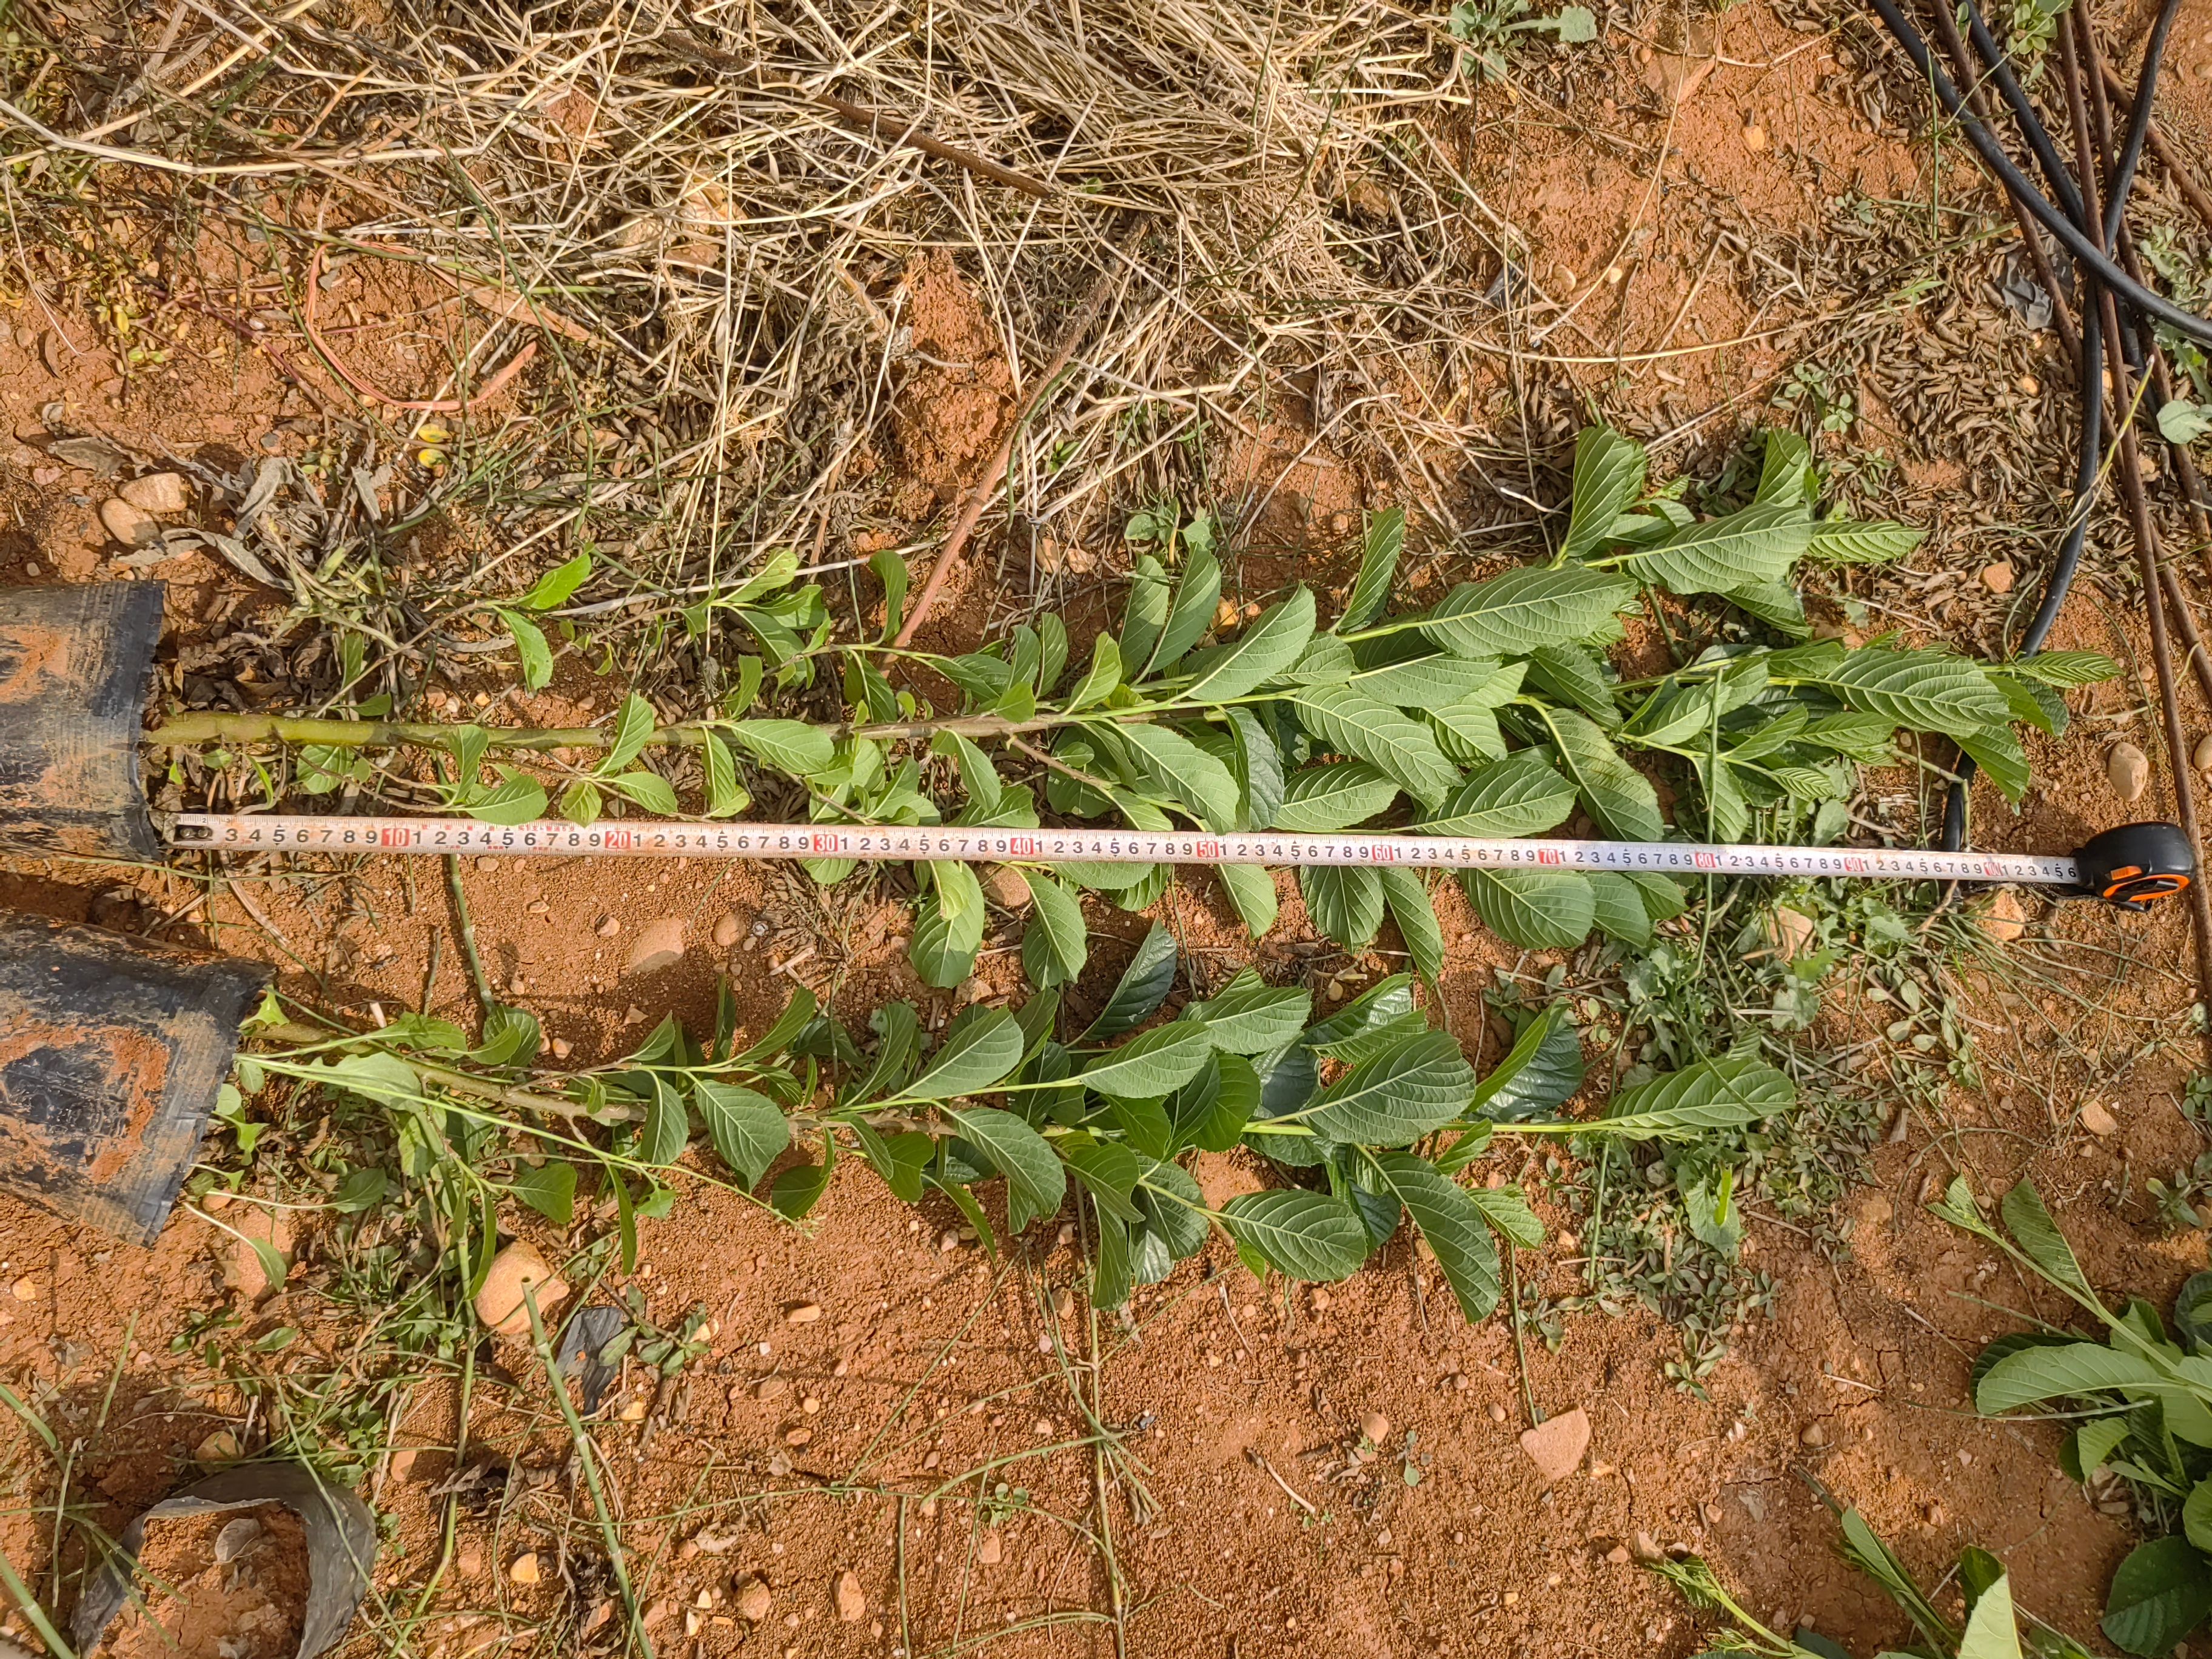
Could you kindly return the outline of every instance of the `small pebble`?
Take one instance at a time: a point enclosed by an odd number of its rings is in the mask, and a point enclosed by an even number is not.
[[[2106,773],[2111,787],[2124,803],[2131,804],[2140,799],[2147,791],[2149,779],[2149,763],[2143,750],[2132,743],[2123,741],[2112,746],[2106,757]]]
[[[715,921],[711,935],[714,945],[718,948],[726,950],[736,945],[743,932],[742,926],[737,915],[732,912],[726,912]]]
[[[2212,774],[2212,733],[2198,739],[2192,752],[2193,765],[2200,771]]]
[[[1820,1449],[1828,1443],[1828,1434],[1825,1425],[1817,1421],[1808,1425],[1800,1435],[1800,1443],[1808,1449]]]
[[[788,1304],[783,1312],[787,1322],[793,1324],[806,1324],[818,1322],[822,1316],[823,1310],[819,1304],[810,1301]]]
[[[684,928],[681,917],[663,915],[646,923],[639,932],[628,957],[624,971],[632,975],[654,973],[674,966],[684,955]]]
[[[1745,125],[1741,131],[1741,140],[1745,148],[1753,152],[1763,151],[1767,147],[1768,137],[1763,126],[1756,123]]]
[[[1370,1444],[1379,1447],[1389,1437],[1391,1427],[1389,1418],[1379,1412],[1369,1413],[1361,1421],[1361,1433]]]
[[[161,525],[152,515],[117,496],[103,503],[99,509],[100,522],[111,538],[129,548],[144,547],[161,538]]]
[[[2010,592],[2014,585],[2015,574],[2014,567],[2009,562],[2001,561],[1985,566],[1980,572],[1980,581],[1990,593],[2002,595]]]
[[[599,938],[612,938],[620,931],[621,923],[617,918],[611,915],[602,920],[594,931]]]
[[[143,513],[156,514],[180,514],[189,504],[189,489],[185,480],[177,473],[166,471],[155,473],[125,482],[118,488],[118,498]]]
[[[773,1607],[773,1595],[766,1581],[757,1574],[749,1574],[742,1577],[736,1589],[734,1605],[736,1613],[749,1623],[758,1624],[768,1618]]]
[[[508,1568],[508,1576],[511,1581],[519,1584],[530,1585],[540,1583],[541,1571],[538,1555],[533,1552],[526,1552],[514,1559]]]
[[[866,1600],[856,1574],[848,1570],[839,1573],[833,1585],[833,1599],[836,1616],[842,1623],[857,1623],[866,1615]]]

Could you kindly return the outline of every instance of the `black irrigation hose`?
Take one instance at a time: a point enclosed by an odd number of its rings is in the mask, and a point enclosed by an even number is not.
[[[2165,45],[2179,10],[2179,0],[2164,0],[2147,42],[2123,148],[2115,163],[2103,225],[2105,247],[2117,250],[2122,232],[2122,210],[2133,182],[2150,129],[2154,91]]]
[[[2118,300],[2201,343],[2212,347],[2212,320],[2176,305],[2136,282],[2094,242],[2078,223],[2049,201],[2020,170],[1995,137],[1972,115],[1954,86],[1932,58],[1923,39],[1892,0],[1869,1],[1948,114],[1957,124],[2008,191],[2033,215],[2083,268],[2110,288]],[[2136,94],[2138,105],[2147,103],[2153,88],[2142,84]]]
[[[2059,207],[2077,223],[2087,220],[2080,190],[2050,133],[2040,120],[2011,70],[2008,55],[1996,45],[1990,34],[1976,0],[1965,0],[1969,38],[2021,128],[2024,138],[2059,199]]]
[[[2121,234],[2124,210],[2148,136],[2160,58],[2179,0],[2163,0],[2145,51],[2122,149],[2116,160],[2100,225],[2091,223],[2083,191],[2011,72],[2006,55],[1991,36],[1975,0],[1964,0],[1970,38],[2020,127],[2021,134],[2065,207],[2063,212],[2040,194],[1970,110],[1934,60],[1924,42],[1892,0],[1871,0],[1879,15],[2014,200],[2048,228],[2075,260],[2081,288],[2080,431],[2075,508],[2065,540],[2045,584],[2044,595],[2020,643],[2018,655],[2033,655],[2048,636],[2078,570],[2102,459],[2105,339],[2100,287],[2109,286],[2121,307],[2123,337],[2112,343],[2125,354],[2134,337],[2128,310],[2160,319],[2193,338],[2212,341],[2212,322],[2182,309],[2135,283],[2106,253]],[[1972,757],[1962,753],[1946,799],[1942,846],[1954,851],[1965,840],[1969,784],[1978,768]]]

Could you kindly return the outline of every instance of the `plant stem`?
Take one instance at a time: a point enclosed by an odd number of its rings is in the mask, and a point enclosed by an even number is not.
[[[1528,1375],[1517,1281],[1517,1247],[1509,1239],[1505,1244],[1511,1328],[1520,1385],[1527,1416],[1532,1428],[1545,1421],[1535,1406]]]
[[[472,921],[465,895],[459,857],[449,853],[443,860],[448,890],[457,920],[457,936],[475,988],[483,1019],[489,1024],[497,1005],[478,952]]]
[[[621,1538],[607,1504],[598,1468],[599,1447],[586,1434],[565,1387],[533,1291],[526,1286],[523,1294],[530,1321],[532,1346],[546,1373],[550,1387],[568,1430],[599,1517],[611,1568],[624,1604],[632,1638],[640,1651],[651,1659],[653,1652],[629,1578]]]
[[[173,749],[270,741],[345,748],[411,746],[438,749],[464,733],[482,730],[494,750],[539,751],[568,749],[605,749],[613,742],[612,727],[479,727],[467,724],[338,720],[253,714],[198,712],[176,714],[140,739],[151,747]],[[1021,722],[994,716],[875,724],[827,723],[817,727],[836,738],[863,738],[884,741],[928,738],[947,732],[975,738],[1006,737],[1097,720],[1097,710],[1079,714],[1042,714]],[[646,740],[647,746],[700,748],[714,723],[686,721],[657,727]],[[1143,710],[1120,716],[1122,720],[1148,719],[1158,710]]]

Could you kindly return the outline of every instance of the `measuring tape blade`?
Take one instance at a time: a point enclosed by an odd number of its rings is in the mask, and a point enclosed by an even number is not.
[[[2071,886],[2079,879],[2073,857],[1929,850],[1530,839],[1491,839],[1358,832],[1305,835],[1271,831],[1222,834],[1054,828],[1040,830],[617,821],[580,826],[554,819],[500,826],[465,818],[179,814],[170,822],[171,843],[184,850],[583,857],[665,857],[1002,862],[1305,866],[1396,866],[1416,869],[1509,869],[1688,876],[1764,876],[1954,880]]]

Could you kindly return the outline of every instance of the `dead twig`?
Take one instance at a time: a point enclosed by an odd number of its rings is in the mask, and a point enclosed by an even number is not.
[[[1115,252],[1079,307],[1052,359],[1036,381],[994,452],[981,478],[964,501],[927,580],[894,642],[900,648],[907,647],[926,619],[941,588],[1006,473],[1016,442],[1025,425],[1071,362],[1079,345],[1120,287],[1125,268],[1124,258],[1137,233],[1133,228],[1115,245]]]

